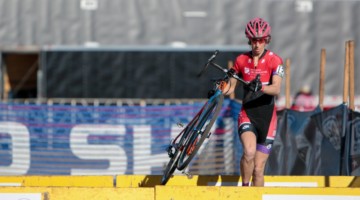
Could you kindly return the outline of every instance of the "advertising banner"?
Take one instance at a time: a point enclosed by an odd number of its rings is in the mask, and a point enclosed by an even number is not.
[[[169,158],[165,150],[170,143],[181,131],[180,123],[186,125],[200,109],[203,103],[188,103],[176,105],[140,106],[98,106],[68,105],[2,104],[0,106],[0,175],[7,175],[104,175],[127,174],[162,174],[163,166],[168,162]],[[201,159],[201,164],[211,166],[206,169],[207,174],[222,173],[236,173],[233,160],[235,155],[234,149],[234,135],[237,115],[231,114],[241,107],[235,101],[225,100],[220,116],[213,127],[211,136],[198,153],[189,169],[192,170],[193,165],[200,165],[196,160]]]

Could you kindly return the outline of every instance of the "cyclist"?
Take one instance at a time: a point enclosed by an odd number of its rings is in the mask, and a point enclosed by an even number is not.
[[[276,133],[277,119],[275,105],[275,97],[280,93],[281,83],[284,74],[284,70],[282,60],[279,56],[264,47],[269,44],[271,37],[271,28],[269,24],[261,18],[254,18],[247,23],[245,33],[252,51],[239,55],[236,59],[233,67],[230,71],[237,74],[250,84],[244,86],[244,97],[242,108],[238,117],[238,123],[239,127],[238,132],[240,140],[243,146],[243,154],[241,158],[240,165],[243,186],[249,186],[250,179],[253,186],[264,186],[264,170]],[[234,92],[237,83],[237,79],[231,78],[229,84],[223,89],[225,96]],[[250,93],[258,98],[247,101],[246,100]],[[257,75],[260,75],[260,79],[256,79]]]
[[[297,92],[294,98],[293,105],[292,103],[291,109],[294,110],[305,112],[313,111],[315,108],[316,103],[317,103],[315,98],[309,85],[306,84]]]

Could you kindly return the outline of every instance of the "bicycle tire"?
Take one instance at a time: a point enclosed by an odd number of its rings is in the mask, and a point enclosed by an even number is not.
[[[221,110],[222,104],[224,97],[222,94],[218,94],[218,95],[214,97],[212,101],[208,101],[207,106],[201,113],[199,118],[194,122],[197,123],[195,129],[190,129],[188,134],[189,136],[186,141],[184,148],[181,152],[177,165],[177,170],[182,170],[187,167],[190,162],[196,154],[200,147],[207,137]],[[199,130],[201,130],[205,127],[204,131],[200,134],[199,135]],[[189,152],[189,148],[193,148],[190,153]],[[206,124],[207,120],[210,122]]]
[[[162,176],[161,183],[162,185],[166,185],[166,184],[171,177],[175,171],[175,170],[177,167],[178,160],[180,156],[181,150],[179,150],[183,147],[189,132],[188,130],[194,129],[193,128],[197,121],[200,115],[201,114],[199,114],[194,117],[194,118],[182,131],[183,133],[179,141],[180,142],[176,144],[176,150],[173,157],[170,159],[166,166]]]

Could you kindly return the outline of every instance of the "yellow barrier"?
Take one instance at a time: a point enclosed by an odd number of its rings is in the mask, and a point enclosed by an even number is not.
[[[114,187],[114,186],[122,188],[133,187],[153,187],[161,184],[161,175],[119,175],[115,177],[111,176],[0,176],[0,186],[35,186],[42,187],[40,186],[75,187]],[[360,177],[350,176],[265,176],[265,186],[301,187],[360,187]],[[169,186],[241,186],[241,176],[220,175],[206,176],[196,175],[189,178],[184,175],[176,175],[170,179],[167,184]]]
[[[99,188],[77,187],[0,187],[0,196],[12,194],[16,195],[27,194],[41,194],[41,200],[49,200],[53,199],[60,200],[91,200],[124,199],[149,200],[175,200],[179,199],[216,200],[228,199],[249,200],[289,200],[332,200],[336,199],[347,200],[356,200],[360,199],[360,190],[357,188],[332,188],[328,187],[322,188],[315,188],[287,187],[286,189],[282,187],[235,187],[231,186],[227,187],[205,186],[157,186],[154,188]],[[40,200],[40,198],[35,199]]]
[[[360,181],[358,177],[350,176],[265,176],[265,186],[272,186],[295,187],[360,187]],[[175,175],[168,181],[167,186],[241,186],[241,177],[239,176],[222,175],[206,176],[193,176],[190,178],[184,175]],[[135,175],[131,176],[125,175],[120,175],[116,177],[116,187],[153,187],[161,184],[161,176],[155,175]]]
[[[60,186],[73,187],[114,187],[114,176],[0,176],[0,186],[45,186],[43,187],[50,186],[57,186],[62,187]]]
[[[298,188],[289,187],[285,189],[282,187],[224,187],[202,186],[195,187],[191,186],[156,186],[156,200],[166,200],[170,199],[175,200],[179,199],[214,200],[224,199],[253,200],[289,200],[287,199],[296,200],[332,200],[336,199],[347,200],[360,200],[360,190],[357,188],[304,188],[296,187]]]
[[[155,199],[154,188],[102,188],[98,187],[94,188],[80,187],[0,187],[0,195],[11,194],[31,194],[42,193],[42,200],[94,200],[123,199],[149,200]]]
[[[160,186],[161,176],[143,175],[120,175],[116,177],[116,187],[114,187],[114,176],[0,176],[0,184],[5,185],[10,183],[17,184],[22,187],[16,187],[4,186],[0,187],[0,199],[9,199],[8,196],[14,195],[27,196],[15,199],[47,200],[51,199],[62,200],[81,200],[124,199],[151,200],[174,199],[222,199],[283,200],[287,199],[298,200],[332,200],[336,199],[347,200],[360,200],[360,189],[350,187],[360,187],[360,177],[350,176],[265,176],[266,187],[239,187],[234,185],[240,185],[242,179],[238,176],[195,176],[188,178],[187,176],[177,175],[170,179],[166,186]]]
[[[12,194],[16,195],[27,194],[41,194],[41,200],[47,200],[51,199],[62,200],[91,200],[114,199],[160,200],[170,199],[174,200],[179,199],[195,199],[200,200],[204,199],[208,200],[237,199],[266,200],[311,200],[315,199],[330,200],[338,199],[345,200],[356,200],[360,199],[360,190],[357,188],[332,188],[328,187],[322,188],[312,188],[290,187],[286,188],[282,187],[234,187],[198,186],[157,186],[154,188],[99,188],[77,187],[0,187],[0,198],[4,195]]]

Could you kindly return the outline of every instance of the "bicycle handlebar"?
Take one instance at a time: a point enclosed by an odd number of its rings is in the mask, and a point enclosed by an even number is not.
[[[224,68],[217,64],[213,62],[210,62],[211,65],[222,71],[226,74],[228,75],[226,76],[230,76],[236,79],[244,84],[246,84],[246,85],[250,83],[244,80],[236,74],[230,74],[228,69]]]
[[[237,74],[229,73],[229,70],[225,68],[222,67],[216,63],[214,61],[216,57],[219,52],[219,50],[216,50],[213,55],[209,58],[207,63],[205,65],[201,72],[198,75],[199,78],[207,69],[210,64],[219,70],[223,72],[228,76],[230,76],[243,83],[244,84],[248,85],[249,83],[238,76]]]
[[[215,50],[214,54],[208,59],[208,63],[212,62],[215,58],[219,52],[219,50]]]

